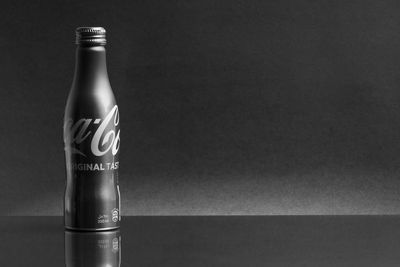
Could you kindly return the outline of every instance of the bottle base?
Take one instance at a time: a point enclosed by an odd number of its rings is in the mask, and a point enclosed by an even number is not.
[[[77,228],[73,227],[65,226],[65,229],[71,231],[75,231],[92,232],[105,231],[116,230],[120,228],[120,226],[111,227],[101,228]]]

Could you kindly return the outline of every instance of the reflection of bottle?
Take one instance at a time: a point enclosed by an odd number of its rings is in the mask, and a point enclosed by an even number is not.
[[[65,231],[65,257],[66,267],[115,267],[119,267],[121,263],[121,239],[120,230],[115,231],[93,232],[79,232]]]

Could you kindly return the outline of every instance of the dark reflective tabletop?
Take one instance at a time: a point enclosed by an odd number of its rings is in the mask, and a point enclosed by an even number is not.
[[[251,216],[191,217],[123,217],[121,231],[93,233],[64,232],[62,217],[0,217],[0,266],[105,266],[109,267],[116,266],[400,266],[400,216]]]

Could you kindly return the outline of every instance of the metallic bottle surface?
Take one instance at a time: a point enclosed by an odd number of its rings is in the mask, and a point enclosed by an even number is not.
[[[114,229],[120,226],[120,197],[118,181],[120,134],[118,108],[109,82],[106,65],[105,36],[105,29],[98,27],[83,27],[76,30],[77,40],[76,61],[75,72],[72,86],[67,101],[64,118],[64,146],[66,162],[66,183],[64,205],[64,220],[66,229],[92,231]]]

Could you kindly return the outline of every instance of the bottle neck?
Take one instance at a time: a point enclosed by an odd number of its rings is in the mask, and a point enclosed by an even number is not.
[[[106,63],[106,51],[104,46],[78,46],[76,50],[76,60],[74,80],[75,83],[82,84],[92,83],[96,81],[103,81],[108,80],[107,68]]]

